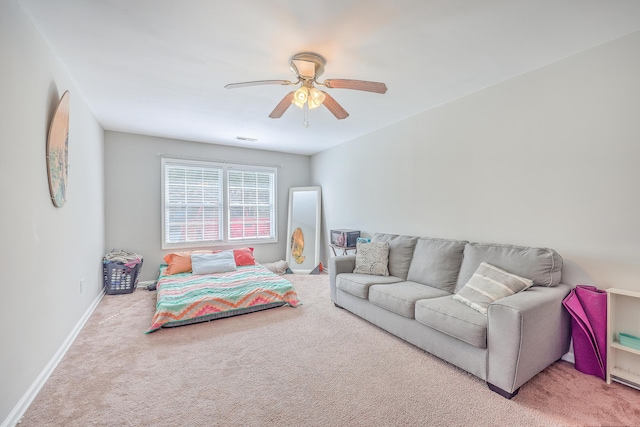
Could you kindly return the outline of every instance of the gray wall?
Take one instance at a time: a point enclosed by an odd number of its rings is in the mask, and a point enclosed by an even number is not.
[[[0,261],[2,306],[0,314],[0,424],[5,420],[50,361],[85,313],[101,292],[101,260],[104,250],[104,213],[103,132],[72,82],[15,1],[2,0],[0,4],[0,89],[3,98],[0,107],[0,197],[2,201],[2,219],[0,223],[2,242]],[[45,158],[45,150],[48,125],[60,96],[66,90],[70,90],[70,115],[68,197],[64,208],[55,208],[50,199]],[[84,290],[80,292],[80,279],[85,281]]]
[[[141,280],[155,280],[163,256],[171,251],[161,249],[161,155],[182,157],[206,160],[220,160],[236,163],[268,165],[279,165],[277,175],[278,243],[253,245],[257,262],[269,262],[285,259],[286,249],[288,198],[288,188],[294,186],[307,186],[310,178],[310,157],[306,156],[168,139],[107,131],[105,137],[106,219],[106,243],[109,250],[116,248],[131,250],[144,257]]]
[[[327,256],[328,230],[334,228],[359,228],[366,234],[382,232],[550,247],[559,251],[566,261],[575,263],[602,288],[615,286],[640,290],[640,128],[640,32],[625,37],[439,107],[334,148],[312,156],[312,185],[323,185],[324,260]]]

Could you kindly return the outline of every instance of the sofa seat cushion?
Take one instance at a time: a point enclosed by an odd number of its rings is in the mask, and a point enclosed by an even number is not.
[[[386,285],[374,285],[369,288],[369,301],[374,304],[380,307],[410,319],[414,319],[415,305],[416,301],[427,298],[435,298],[450,295],[448,292],[419,283],[407,281]]]
[[[487,316],[486,316],[471,308],[454,300],[452,295],[433,299],[425,299],[417,301],[415,305],[415,319],[420,323],[479,348],[487,348]]]
[[[465,247],[466,241],[461,241],[430,238],[420,238],[417,242],[408,273],[407,280],[425,284],[429,286],[441,289],[450,293],[454,291],[463,257],[463,252]]]
[[[400,282],[403,280],[393,276],[378,276],[366,274],[352,273],[344,273],[338,275],[336,279],[336,287],[341,290],[355,296],[365,299],[367,299],[369,295],[369,288],[373,285],[382,285]]]

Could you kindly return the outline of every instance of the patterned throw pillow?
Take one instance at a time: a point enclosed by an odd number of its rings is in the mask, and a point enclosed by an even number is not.
[[[354,273],[368,274],[372,275],[389,276],[388,264],[389,248],[388,242],[377,242],[365,243],[357,242],[357,249]]]
[[[483,261],[473,275],[460,291],[452,297],[453,299],[463,303],[487,316],[487,308],[492,302],[525,290],[533,285],[533,281],[507,272],[499,268],[484,262]]]

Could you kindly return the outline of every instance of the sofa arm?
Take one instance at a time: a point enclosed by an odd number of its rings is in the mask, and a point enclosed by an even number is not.
[[[515,393],[520,386],[564,355],[569,350],[570,336],[570,318],[561,302],[573,287],[567,284],[560,284],[555,287],[533,287],[525,291],[499,300],[489,305],[488,309],[487,344],[488,351],[487,372],[487,382],[509,393]]]
[[[336,278],[338,274],[345,273],[352,273],[355,268],[355,255],[347,255],[345,256],[339,256],[333,257],[329,259],[330,290],[331,300],[335,303],[337,302],[336,297]]]

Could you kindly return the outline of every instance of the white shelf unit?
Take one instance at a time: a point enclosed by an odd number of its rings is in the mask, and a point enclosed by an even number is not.
[[[640,292],[616,288],[608,288],[607,318],[607,383],[614,381],[633,387],[640,390],[640,350],[621,345],[617,339],[620,332],[640,336]]]

